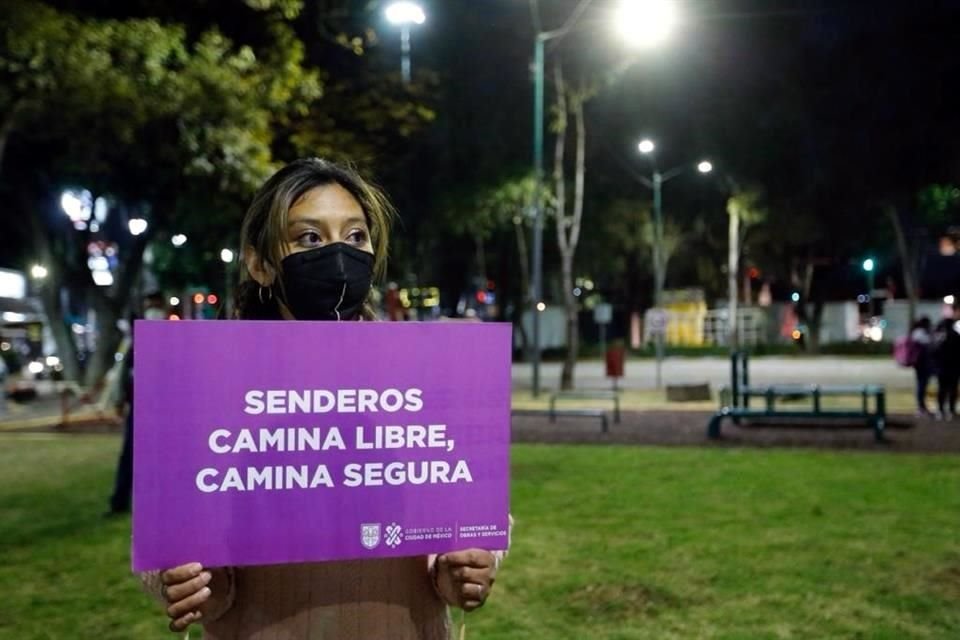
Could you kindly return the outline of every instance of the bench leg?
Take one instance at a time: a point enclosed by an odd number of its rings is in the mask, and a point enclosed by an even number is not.
[[[708,424],[707,435],[709,439],[715,440],[720,439],[721,433],[721,425],[722,421],[725,416],[722,414],[715,414],[710,420]]]
[[[873,420],[874,437],[876,442],[886,442],[887,440],[885,436],[885,418],[881,415]]]
[[[885,442],[886,440],[884,433],[885,427],[886,402],[885,393],[882,391],[877,394],[876,401],[877,416],[874,421],[874,428],[875,440],[878,442]]]
[[[605,413],[601,414],[601,421],[602,433],[606,434],[609,430],[607,417]]]

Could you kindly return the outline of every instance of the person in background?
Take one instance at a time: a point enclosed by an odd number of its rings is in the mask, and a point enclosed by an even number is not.
[[[909,337],[911,347],[914,351],[913,358],[913,366],[916,378],[916,398],[918,415],[925,417],[932,417],[933,413],[928,410],[926,404],[926,399],[928,384],[934,372],[933,367],[933,360],[931,352],[931,322],[929,317],[923,316],[913,324]]]
[[[931,347],[934,366],[937,372],[938,384],[938,418],[944,420],[951,420],[955,418],[958,392],[958,383],[960,383],[960,333],[958,329],[960,314],[960,307],[954,306],[952,315],[944,318],[938,323],[932,334]]]
[[[123,440],[115,474],[114,488],[109,500],[109,508],[105,515],[109,517],[129,513],[131,507],[133,476],[133,343],[135,316],[131,316],[130,332],[131,340],[121,366],[120,379],[120,395],[118,401],[118,412],[125,416]],[[159,292],[151,292],[143,298],[143,318],[147,320],[167,319],[163,295]]]
[[[194,623],[202,624],[204,640],[382,640],[448,640],[451,629],[448,605],[470,611],[485,604],[505,551],[475,548],[437,555],[318,563],[209,568],[195,562],[141,576],[147,589],[164,600],[171,630],[179,633]],[[376,316],[369,302],[372,281],[385,273],[391,208],[384,195],[349,168],[318,159],[294,161],[268,179],[255,196],[241,228],[242,255],[245,267],[237,294],[237,317],[248,320],[372,321]],[[323,344],[303,345],[322,359]],[[184,535],[203,535],[203,531],[184,531]]]

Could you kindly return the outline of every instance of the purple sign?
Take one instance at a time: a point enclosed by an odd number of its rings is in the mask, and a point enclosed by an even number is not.
[[[470,323],[367,323],[232,321],[140,321],[135,326],[135,346],[133,570],[167,568],[196,560],[207,566],[233,566],[417,555],[469,548],[503,549],[507,543],[511,328],[508,324]]]

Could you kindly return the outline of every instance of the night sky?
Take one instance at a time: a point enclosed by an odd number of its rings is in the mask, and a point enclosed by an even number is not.
[[[650,198],[635,177],[649,169],[635,149],[641,135],[656,138],[661,168],[709,157],[717,169],[710,181],[683,176],[665,190],[665,212],[684,224],[706,219],[705,227],[685,245],[688,253],[723,256],[726,221],[724,206],[729,180],[764,188],[775,221],[760,239],[746,245],[746,261],[762,265],[776,278],[785,279],[790,259],[817,259],[827,266],[828,295],[848,298],[860,275],[850,262],[865,253],[878,257],[882,277],[897,275],[894,239],[879,210],[883,201],[900,205],[909,231],[931,251],[945,224],[927,229],[915,214],[917,189],[932,183],[960,183],[960,93],[955,88],[960,68],[955,42],[960,2],[831,2],[812,0],[721,0],[683,3],[683,24],[663,48],[628,52],[610,31],[611,0],[594,0],[576,31],[548,51],[548,65],[560,58],[570,75],[609,80],[587,106],[588,147],[586,237],[611,201]],[[470,242],[448,237],[432,222],[451,197],[529,171],[531,160],[531,62],[533,30],[529,5],[525,0],[425,0],[428,22],[412,32],[414,76],[427,79],[438,120],[377,166],[378,177],[394,196],[403,217],[394,276],[436,281],[452,290],[462,285],[469,270]],[[344,0],[310,0],[296,27],[315,62],[336,78],[349,78],[359,64],[399,67],[399,36],[381,17],[382,3]],[[361,62],[322,43],[317,25],[337,14],[346,30],[373,26],[380,41]],[[187,7],[146,2],[120,7],[115,3],[66,0],[53,4],[98,14],[123,15],[161,11],[173,21]],[[926,285],[933,296],[960,284],[957,260],[936,260],[931,253]],[[558,27],[577,3],[572,0],[540,0],[540,13],[544,29]],[[13,233],[0,233],[0,254],[9,267],[23,262]],[[668,285],[696,285],[694,260],[679,260]],[[201,6],[242,37],[243,20],[216,13],[230,2],[201,2]],[[547,266],[557,264],[548,229]],[[581,257],[577,270],[588,274],[591,264]],[[511,246],[505,241],[489,247],[494,254]],[[504,257],[505,270],[516,268]]]

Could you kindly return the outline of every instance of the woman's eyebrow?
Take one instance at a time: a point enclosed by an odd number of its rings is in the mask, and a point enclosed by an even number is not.
[[[327,224],[336,223],[336,221],[328,218],[311,218],[307,217],[288,221],[288,227],[292,227],[300,224],[316,226],[321,226]],[[366,225],[366,219],[362,216],[353,216],[338,222],[343,226],[359,224]]]

